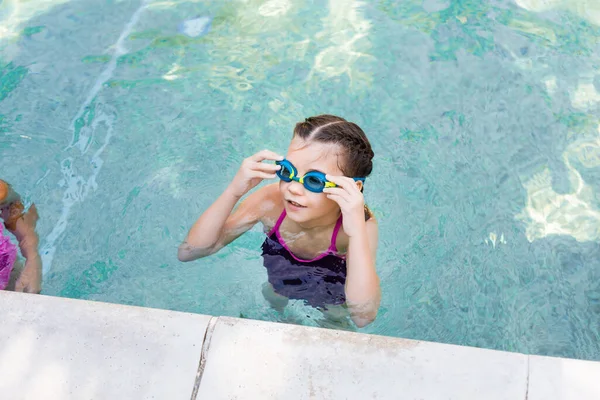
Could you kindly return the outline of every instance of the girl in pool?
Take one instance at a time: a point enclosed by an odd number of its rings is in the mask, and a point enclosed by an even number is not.
[[[4,222],[4,227],[17,238],[22,256],[26,259],[24,268],[18,258],[17,249],[4,234],[2,225],[0,223],[0,291],[5,289],[31,293],[41,293],[41,260],[38,250],[39,239],[35,230],[38,218],[38,213],[34,204],[24,214],[24,207],[18,194],[4,181],[0,179],[0,215]]]
[[[374,155],[367,137],[359,126],[342,118],[330,115],[322,115],[309,118],[296,125],[286,158],[266,149],[244,160],[238,172],[224,192],[198,219],[179,248],[178,257],[181,261],[190,261],[213,254],[253,227],[257,222],[261,222],[267,235],[262,246],[262,253],[269,280],[262,290],[275,309],[281,310],[289,299],[298,299],[326,313],[333,309],[347,308],[354,323],[360,328],[375,320],[380,301],[380,288],[375,263],[378,235],[377,221],[365,205],[362,192],[367,176],[372,172],[372,159]],[[265,179],[271,179],[278,176],[281,182],[262,187],[250,195],[232,212],[241,197]]]

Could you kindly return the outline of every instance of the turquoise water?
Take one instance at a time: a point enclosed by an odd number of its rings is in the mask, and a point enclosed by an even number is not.
[[[264,237],[259,226],[214,257],[187,264],[177,262],[176,249],[194,219],[218,196],[245,156],[265,147],[284,153],[295,122],[317,113],[336,113],[361,125],[371,139],[376,155],[374,175],[367,182],[366,199],[380,220],[379,272],[384,290],[380,315],[364,332],[530,353],[600,360],[600,7],[592,1],[533,0],[503,1],[385,0],[368,2],[280,0],[212,1],[5,1],[0,4],[0,174],[40,210],[45,294],[210,314],[280,321],[262,297],[261,284],[267,280],[258,249]],[[282,320],[316,326],[316,312],[294,302]],[[203,19],[196,28],[181,22],[200,17],[213,18],[209,27]]]

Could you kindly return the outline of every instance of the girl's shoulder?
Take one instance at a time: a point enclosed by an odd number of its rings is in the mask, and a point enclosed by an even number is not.
[[[270,231],[277,221],[284,209],[282,196],[277,183],[273,183],[265,186],[258,190],[255,194],[260,194],[256,201],[255,206],[260,209],[260,221],[263,225],[266,232]]]

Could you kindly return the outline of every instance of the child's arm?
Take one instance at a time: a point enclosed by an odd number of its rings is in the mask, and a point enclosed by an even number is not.
[[[365,222],[364,199],[358,185],[362,185],[350,178],[327,175],[327,179],[336,184],[337,188],[328,188],[324,190],[328,198],[336,202],[340,207],[343,217],[343,230],[349,238],[346,260],[347,270],[345,287],[346,301],[353,322],[359,327],[364,327],[375,320],[379,307],[381,296],[379,279],[375,268],[376,254],[378,242],[378,228],[374,217]]]
[[[346,257],[347,261],[347,273],[345,289],[347,303],[353,322],[359,327],[363,327],[374,321],[377,315],[381,298],[380,284],[375,267],[376,255],[378,240],[378,228],[375,220],[373,218],[365,222],[363,227],[354,235],[349,238],[348,248]]]
[[[242,202],[235,212],[231,212],[239,198],[227,190],[209,207],[193,225],[183,243],[178,247],[178,260],[185,262],[208,256],[217,252],[253,227],[263,216],[265,208],[260,206],[269,198],[275,185],[269,185],[258,190]]]
[[[28,211],[20,218],[15,223],[15,228],[12,232],[18,240],[21,253],[26,260],[24,268],[15,285],[15,291],[19,292],[34,293],[40,293],[41,289],[42,273],[42,267],[41,258],[38,251],[39,239],[36,229],[37,220],[39,218],[35,204],[32,204]]]
[[[279,166],[261,162],[267,160],[280,160],[284,158],[268,150],[264,150],[244,160],[240,169],[228,187],[218,199],[204,212],[191,228],[184,242],[179,246],[178,257],[180,261],[190,261],[210,255],[218,251],[255,225],[263,216],[265,212],[265,207],[261,207],[261,203],[270,198],[273,192],[273,186],[268,186],[259,190],[248,197],[232,215],[231,213],[240,198],[264,179],[274,178]]]

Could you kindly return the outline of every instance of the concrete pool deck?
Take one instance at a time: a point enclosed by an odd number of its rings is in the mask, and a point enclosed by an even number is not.
[[[27,295],[0,291],[0,344],[0,397],[10,399],[211,399],[478,399],[577,400],[600,399],[600,363],[585,361],[535,356],[474,348],[225,317],[218,317],[36,295]]]

